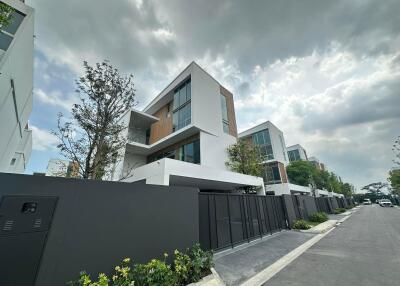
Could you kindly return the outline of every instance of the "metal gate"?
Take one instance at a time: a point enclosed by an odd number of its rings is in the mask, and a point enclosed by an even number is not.
[[[199,229],[200,243],[203,248],[216,250],[234,246],[241,243],[246,242],[288,228],[286,220],[282,198],[277,196],[266,196],[235,194],[205,193],[199,193]]]
[[[3,196],[0,202],[0,285],[34,285],[47,234],[50,228],[53,215],[57,201],[57,197],[27,196]]]

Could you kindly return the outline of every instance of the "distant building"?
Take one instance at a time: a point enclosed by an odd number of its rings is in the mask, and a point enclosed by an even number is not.
[[[310,163],[311,163],[319,170],[325,171],[326,169],[326,168],[325,164],[320,162],[317,158],[313,156],[314,157],[309,157],[308,159]]]
[[[288,183],[288,181],[285,167],[289,164],[283,132],[268,120],[239,134],[239,138],[250,141],[253,144],[258,146],[261,158],[263,159],[264,171],[263,175],[264,183],[268,185]]]
[[[297,144],[287,147],[287,151],[289,160],[291,162],[301,160],[308,160],[307,154],[305,149],[299,144]]]
[[[71,178],[72,177],[76,178],[79,177],[78,168],[77,164],[73,162],[67,160],[57,159],[50,159],[48,163],[48,164],[45,176],[63,177],[67,177]]]
[[[28,119],[32,109],[33,69],[34,10],[21,1],[15,0],[1,0],[0,2],[8,5],[13,8],[10,24],[0,28],[0,135],[0,172],[23,173],[29,160],[32,148],[32,132],[29,128],[28,123]]]

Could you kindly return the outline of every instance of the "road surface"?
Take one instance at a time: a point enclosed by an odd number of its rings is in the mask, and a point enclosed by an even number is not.
[[[378,205],[362,206],[360,210],[331,232],[263,285],[268,286],[297,285],[306,286],[354,285],[371,286],[400,285],[400,208],[383,208]]]

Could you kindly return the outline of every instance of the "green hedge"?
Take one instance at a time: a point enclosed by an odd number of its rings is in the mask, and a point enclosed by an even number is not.
[[[295,229],[306,230],[311,228],[311,227],[307,222],[307,221],[300,219],[299,220],[295,220],[293,224],[293,228]]]
[[[324,222],[328,220],[328,215],[324,212],[316,212],[309,215],[309,221],[313,222],[317,222],[320,223]]]
[[[177,250],[174,253],[174,260],[172,266],[166,262],[168,254],[164,254],[164,260],[153,259],[146,264],[138,264],[132,265],[130,258],[125,258],[120,265],[115,267],[115,272],[110,278],[104,273],[99,273],[97,281],[92,280],[89,274],[84,271],[80,272],[80,276],[78,280],[66,283],[71,286],[156,286],[186,285],[190,283],[197,282],[205,276],[211,273],[212,261],[212,252],[202,250],[199,244],[195,244],[191,249],[187,249],[184,253]]]

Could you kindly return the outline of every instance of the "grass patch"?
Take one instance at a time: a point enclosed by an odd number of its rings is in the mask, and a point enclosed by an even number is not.
[[[293,225],[293,229],[306,230],[311,228],[321,223],[319,222],[315,222],[303,220],[299,219],[301,220],[295,220]]]

